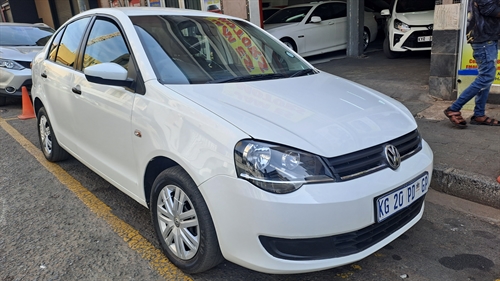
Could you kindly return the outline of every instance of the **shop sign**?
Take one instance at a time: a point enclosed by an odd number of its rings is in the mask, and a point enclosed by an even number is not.
[[[477,69],[477,64],[473,56],[473,51],[471,45],[467,41],[466,33],[469,27],[465,26],[465,28],[462,28],[461,44],[462,46],[461,59],[461,63],[458,70],[467,69]],[[497,59],[497,71],[495,80],[492,84],[500,85],[500,53]],[[464,21],[467,25],[469,14],[472,12],[470,3],[473,1],[469,0],[467,4],[467,12],[464,16]]]
[[[161,7],[161,5],[160,0],[150,0],[149,3],[150,3],[150,7]]]
[[[137,7],[141,6],[140,0],[129,0],[129,6],[132,7]]]

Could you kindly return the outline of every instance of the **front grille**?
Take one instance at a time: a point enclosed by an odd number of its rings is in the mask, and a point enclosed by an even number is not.
[[[388,163],[384,154],[384,147],[388,144],[394,145],[398,150],[403,161],[421,150],[421,137],[417,129],[405,135],[382,144],[348,154],[326,159],[329,166],[333,172],[334,176],[337,181],[346,181],[372,173],[388,167]]]
[[[21,61],[16,61],[16,62],[24,67],[29,69],[30,67],[31,62]]]
[[[259,236],[259,240],[268,253],[277,258],[289,260],[316,260],[343,257],[361,252],[378,243],[404,226],[417,216],[422,208],[425,196],[423,196],[406,208],[381,222],[373,224],[360,230],[333,236],[317,238],[303,239],[287,239],[264,236]]]
[[[418,42],[418,37],[425,36],[432,36],[432,30],[424,30],[422,31],[416,31],[411,34],[405,41],[403,44],[403,47],[414,48],[424,48],[431,47],[432,43],[432,41],[426,42]]]

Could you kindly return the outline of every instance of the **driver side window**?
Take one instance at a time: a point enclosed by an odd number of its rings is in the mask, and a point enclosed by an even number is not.
[[[130,68],[129,67],[130,53],[122,35],[118,27],[113,23],[105,19],[97,19],[94,24],[86,45],[83,61],[83,69],[90,66],[106,62],[111,62],[116,63],[126,69]]]

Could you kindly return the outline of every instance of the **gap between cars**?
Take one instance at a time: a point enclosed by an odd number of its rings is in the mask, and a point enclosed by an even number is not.
[[[134,228],[113,214],[111,208],[100,200],[63,169],[58,165],[47,161],[41,151],[6,121],[10,120],[14,120],[18,118],[7,119],[0,118],[0,127],[8,133],[13,138],[43,166],[48,171],[56,177],[65,187],[71,191],[98,217],[104,220],[118,236],[128,243],[128,247],[137,252],[144,260],[148,261],[151,267],[155,271],[166,280],[183,280],[187,281],[192,279],[168,261],[161,251],[155,247]]]

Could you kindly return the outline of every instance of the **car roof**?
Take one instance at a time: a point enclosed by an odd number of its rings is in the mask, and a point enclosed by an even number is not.
[[[284,9],[296,7],[312,7],[317,6],[321,4],[328,3],[346,3],[346,0],[335,0],[333,1],[315,1],[308,3],[293,5],[284,8]]]
[[[46,27],[50,28],[51,27],[43,23],[22,23],[4,22],[0,22],[0,25],[5,26],[17,26],[36,27]]]
[[[106,14],[111,15],[115,15],[120,13],[126,16],[143,16],[166,15],[191,16],[216,17],[220,18],[237,19],[242,19],[222,14],[216,14],[212,12],[208,12],[196,10],[175,8],[151,7],[118,7],[116,8],[99,8],[88,10],[84,12],[77,15],[78,16],[85,15]]]

